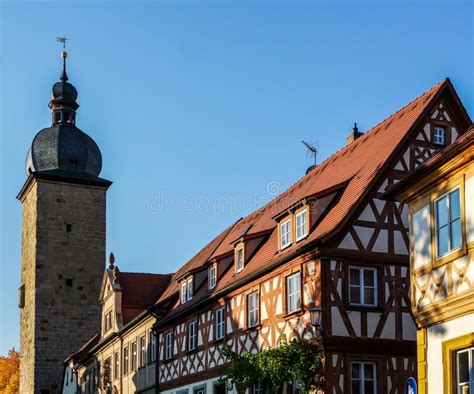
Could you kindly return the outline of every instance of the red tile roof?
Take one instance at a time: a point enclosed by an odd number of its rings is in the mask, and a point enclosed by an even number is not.
[[[204,264],[210,259],[223,255],[233,250],[233,242],[240,237],[243,231],[251,224],[248,236],[265,230],[272,232],[264,244],[246,264],[242,272],[236,275],[232,269],[221,278],[213,292],[218,292],[280,260],[311,242],[333,234],[343,225],[376,178],[382,171],[389,158],[395,153],[416,123],[434,99],[439,96],[444,89],[451,85],[449,80],[444,80],[349,144],[310,171],[287,190],[265,206],[237,222],[218,236],[177,272],[182,274],[191,268],[195,269]],[[337,203],[310,233],[307,238],[282,252],[278,252],[277,228],[274,217],[304,198],[330,190],[340,188],[340,197]],[[176,305],[171,315],[211,295],[207,289],[202,289],[194,295],[193,300],[182,306]],[[178,291],[178,285],[172,281],[161,300]],[[175,278],[180,278],[178,273]]]
[[[145,309],[154,303],[168,286],[173,275],[171,274],[132,273],[128,272],[119,272],[118,280],[122,291],[122,317],[124,325],[128,323]]]

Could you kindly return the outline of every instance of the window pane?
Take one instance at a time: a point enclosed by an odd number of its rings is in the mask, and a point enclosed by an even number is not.
[[[438,228],[447,224],[448,224],[448,202],[447,197],[443,197],[443,198],[436,201],[436,214],[437,226]]]
[[[462,244],[461,220],[462,219],[457,219],[452,222],[451,223],[451,250],[459,248]]]
[[[374,273],[376,273],[372,270],[367,270],[367,269],[363,271],[364,281],[364,286],[376,287],[375,286],[375,277]]]
[[[374,305],[375,303],[375,289],[373,288],[364,288],[364,303],[368,305]]]
[[[371,364],[365,364],[364,367],[364,376],[365,380],[373,380],[374,378],[374,366]]]
[[[438,256],[444,255],[444,254],[448,252],[449,248],[448,243],[449,232],[448,234],[448,226],[445,226],[437,230],[437,242]]]
[[[360,388],[360,381],[358,380],[353,380],[352,383],[352,394],[359,394],[361,393]]]
[[[356,304],[360,304],[361,300],[360,299],[360,288],[358,287],[352,287],[351,285],[350,290],[350,302]]]
[[[359,364],[352,364],[352,371],[351,375],[353,379],[354,378],[359,379],[360,377],[360,369],[361,365]]]
[[[456,191],[451,192],[449,196],[450,200],[450,208],[451,220],[455,219],[460,218],[460,193],[459,189],[455,190]]]
[[[469,382],[469,355],[468,351],[463,351],[465,352],[459,352],[458,355],[458,383],[462,383]]]
[[[374,381],[365,381],[364,384],[364,394],[375,394],[375,386]]]
[[[353,285],[360,286],[360,273],[359,269],[350,268],[350,285]]]

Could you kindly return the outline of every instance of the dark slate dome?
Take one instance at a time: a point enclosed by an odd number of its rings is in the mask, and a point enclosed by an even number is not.
[[[68,123],[60,123],[48,128],[43,129],[36,135],[29,150],[26,161],[26,169],[28,176],[31,172],[50,171],[58,170],[62,172],[68,172],[71,176],[85,174],[95,176],[99,176],[102,166],[102,158],[101,153],[97,145],[92,138],[72,124]]]
[[[76,111],[79,106],[76,101],[78,94],[76,89],[68,80],[66,69],[66,62],[67,54],[64,50],[61,54],[63,61],[63,67],[60,80],[53,85],[49,107],[52,112],[52,126],[40,131],[33,140],[26,159],[26,171],[28,175],[35,172],[42,172],[46,171],[69,177],[99,177],[102,165],[102,158],[100,150],[94,140],[76,126]]]

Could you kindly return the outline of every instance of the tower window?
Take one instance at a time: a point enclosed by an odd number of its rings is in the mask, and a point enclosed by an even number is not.
[[[70,233],[72,230],[72,224],[66,224],[66,232]]]
[[[66,281],[66,286],[72,286],[73,284],[73,280],[69,278],[67,278]]]
[[[55,123],[59,123],[60,122],[61,114],[58,112],[57,111],[54,115],[54,121]]]
[[[69,160],[69,170],[74,171],[76,171],[78,168],[78,161],[76,160]]]

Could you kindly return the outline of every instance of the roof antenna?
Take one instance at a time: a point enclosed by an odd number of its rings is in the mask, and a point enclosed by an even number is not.
[[[301,141],[306,148],[307,148],[307,156],[306,156],[308,159],[308,156],[313,158],[314,160],[314,165],[315,167],[317,163],[318,145],[317,141],[314,143],[313,143],[306,141],[302,140],[304,141]]]

